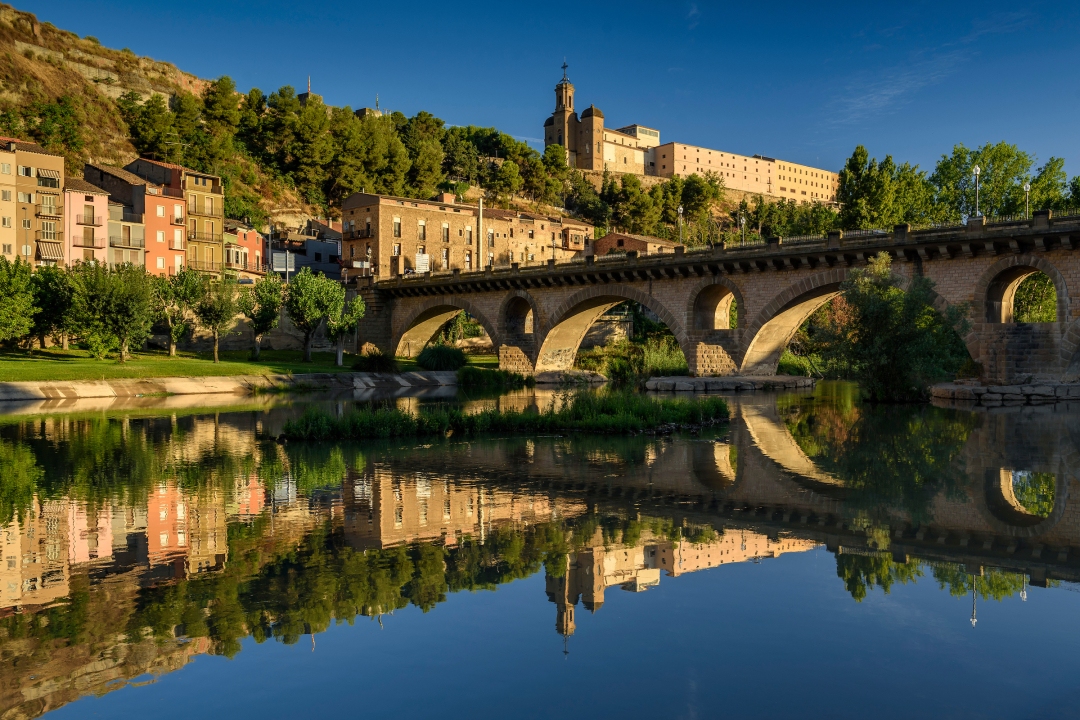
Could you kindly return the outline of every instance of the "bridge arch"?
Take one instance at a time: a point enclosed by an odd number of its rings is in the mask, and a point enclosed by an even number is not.
[[[1032,254],[1019,254],[1005,257],[997,261],[986,270],[975,284],[973,294],[973,318],[976,322],[999,323],[1013,323],[1013,302],[1016,291],[1023,280],[1035,273],[1042,272],[1050,278],[1054,285],[1057,298],[1057,322],[1063,323],[1068,321],[1069,300],[1067,283],[1058,269],[1046,259]]]
[[[740,288],[728,278],[721,276],[704,278],[691,290],[685,313],[687,330],[731,330],[730,323],[730,309],[732,301],[736,303],[736,307],[745,312],[745,306]]]
[[[573,294],[557,307],[548,320],[536,363],[536,372],[554,371],[561,372],[572,368],[577,351],[589,328],[597,319],[615,305],[628,300],[637,302],[648,308],[658,316],[672,332],[686,357],[690,359],[690,343],[682,322],[656,298],[632,287],[620,284],[588,287]]]
[[[495,347],[499,347],[499,336],[496,326],[468,300],[452,295],[429,299],[413,310],[392,337],[391,347],[397,357],[415,357],[433,339],[443,325],[450,320],[459,312],[464,310],[483,326]]]
[[[536,337],[542,337],[544,330],[543,323],[544,319],[538,304],[531,294],[525,290],[517,289],[509,292],[500,304],[498,315],[500,337],[507,341],[520,335]]]
[[[840,284],[848,277],[848,268],[836,268],[809,277],[788,287],[767,304],[747,326],[744,337],[748,339],[740,371],[747,375],[775,375],[780,356],[801,324],[816,310],[839,293]]]

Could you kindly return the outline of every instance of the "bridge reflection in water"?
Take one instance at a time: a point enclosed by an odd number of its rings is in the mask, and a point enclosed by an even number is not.
[[[390,445],[281,447],[267,441],[296,407],[189,417],[44,418],[0,427],[0,463],[5,469],[0,515],[4,534],[0,581],[0,648],[3,654],[0,712],[36,716],[90,693],[105,693],[147,674],[170,673],[199,653],[236,654],[244,637],[292,642],[358,616],[376,617],[411,604],[429,611],[457,590],[489,588],[543,571],[556,631],[568,637],[576,631],[575,610],[599,611],[611,589],[640,592],[679,575],[824,547],[836,557],[836,573],[854,599],[930,574],[951,592],[997,599],[1061,581],[1080,582],[1080,520],[1076,501],[1080,418],[1071,407],[993,415],[914,407],[872,409],[854,403],[848,386],[827,384],[812,394],[732,397],[732,423],[707,437],[517,438],[404,447]],[[515,396],[500,404],[543,404],[550,399]]]

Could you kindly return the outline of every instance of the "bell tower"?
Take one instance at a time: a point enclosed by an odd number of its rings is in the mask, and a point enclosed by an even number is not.
[[[555,144],[563,145],[567,154],[567,163],[572,168],[577,166],[576,159],[578,141],[579,120],[574,108],[574,87],[569,80],[567,72],[568,65],[564,62],[562,66],[563,72],[562,78],[555,88],[556,100],[555,110],[545,123],[544,132],[545,146]]]

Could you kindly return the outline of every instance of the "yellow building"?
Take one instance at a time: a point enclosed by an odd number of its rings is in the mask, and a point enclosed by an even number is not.
[[[17,240],[16,225],[17,221],[16,188],[16,154],[11,142],[0,142],[0,254],[10,262],[15,260],[17,252]]]
[[[592,105],[584,109],[579,116],[575,110],[574,87],[567,78],[564,64],[564,76],[556,87],[556,107],[544,126],[544,145],[560,144],[566,149],[568,166],[593,173],[606,171],[667,178],[714,173],[723,179],[725,187],[744,192],[788,199],[801,203],[835,203],[838,184],[838,173],[757,154],[746,155],[674,142],[661,144],[659,130],[636,124],[614,129],[605,128],[604,112]]]
[[[4,150],[0,163],[0,207],[5,208],[0,216],[0,226],[8,219],[15,233],[10,233],[7,227],[1,227],[0,238],[14,238],[11,242],[2,239],[0,246],[11,244],[12,253],[3,253],[10,261],[18,257],[37,266],[62,264],[64,260],[63,245],[63,200],[61,193],[64,186],[64,159],[62,155],[46,150],[38,145],[7,138],[0,138],[0,145]],[[14,172],[14,204],[2,200],[4,191],[12,192],[11,175],[2,172],[10,164],[9,172]]]

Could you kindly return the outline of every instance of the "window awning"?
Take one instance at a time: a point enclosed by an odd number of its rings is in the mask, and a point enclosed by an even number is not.
[[[47,178],[60,179],[60,175],[59,171],[42,168],[38,168],[37,173],[38,177],[43,177]]]
[[[63,248],[62,243],[50,241],[37,241],[37,252],[39,260],[56,261],[63,260]]]

